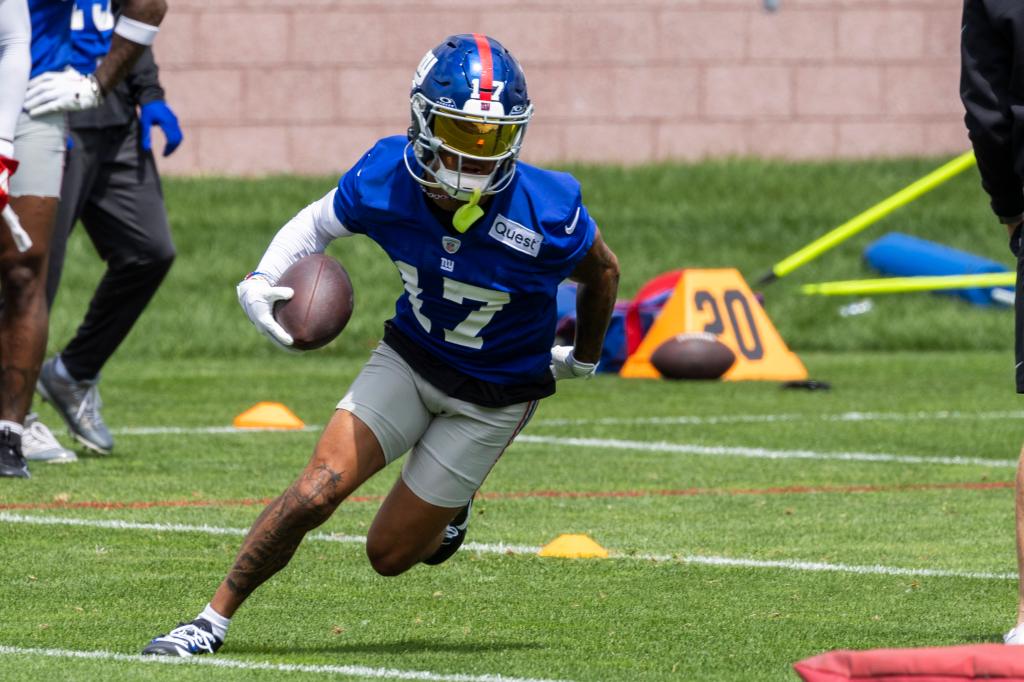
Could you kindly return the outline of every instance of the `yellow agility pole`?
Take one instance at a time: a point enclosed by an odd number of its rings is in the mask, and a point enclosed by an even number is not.
[[[837,281],[802,285],[801,292],[808,295],[854,295],[900,293],[919,291],[1003,287],[1014,287],[1016,279],[1016,272],[1000,272],[969,275],[929,276]]]
[[[767,284],[786,275],[879,221],[893,211],[909,203],[935,188],[972,166],[975,162],[973,151],[968,151],[945,164],[810,243],[773,266],[770,272],[761,277],[755,284],[760,285]]]

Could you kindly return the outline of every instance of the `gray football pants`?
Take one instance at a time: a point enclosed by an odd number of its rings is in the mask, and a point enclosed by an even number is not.
[[[52,237],[47,284],[47,302],[52,307],[59,285],[69,236],[79,218],[100,257],[107,263],[107,269],[95,292],[85,317],[73,338],[61,352],[62,360],[72,376],[79,381],[94,378],[126,336],[160,285],[175,256],[158,174],[152,153],[141,150],[139,139],[139,123],[137,119],[128,125],[97,129],[71,129],[72,148],[67,153],[60,203]]]

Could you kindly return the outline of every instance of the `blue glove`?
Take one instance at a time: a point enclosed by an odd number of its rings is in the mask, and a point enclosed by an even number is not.
[[[183,140],[183,135],[176,116],[170,107],[163,100],[156,100],[143,105],[140,112],[141,134],[141,144],[143,149],[147,151],[152,149],[151,134],[152,125],[160,126],[166,138],[166,144],[162,155],[166,157],[173,153]]]

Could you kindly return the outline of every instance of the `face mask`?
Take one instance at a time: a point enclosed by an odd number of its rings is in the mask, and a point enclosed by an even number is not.
[[[442,166],[434,171],[437,180],[441,183],[442,187],[451,197],[463,201],[469,201],[476,190],[482,192],[488,185],[491,179],[491,175],[480,175],[458,172]]]

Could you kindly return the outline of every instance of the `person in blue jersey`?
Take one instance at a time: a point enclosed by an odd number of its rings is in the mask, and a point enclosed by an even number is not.
[[[60,192],[66,136],[65,112],[92,108],[100,104],[113,87],[123,79],[145,47],[153,41],[166,10],[165,0],[124,0],[123,14],[116,24],[109,52],[93,73],[85,76],[71,68],[71,26],[74,3],[69,0],[29,0],[31,27],[31,73],[13,141],[14,156],[19,162],[18,173],[10,178],[11,205],[31,243],[16,243],[9,229],[0,229],[0,289],[3,305],[0,314],[0,477],[30,477],[22,449],[24,424],[45,351],[48,322],[45,288],[49,244]]]
[[[411,97],[412,124],[407,136],[381,139],[340,179],[337,188],[296,215],[272,240],[257,269],[238,285],[240,304],[259,331],[286,349],[293,339],[272,317],[273,302],[291,297],[292,289],[274,285],[286,268],[303,256],[323,251],[331,240],[358,234],[371,238],[391,257],[405,289],[379,343],[320,436],[311,460],[287,490],[266,508],[251,528],[228,574],[197,618],[151,640],[143,654],[183,656],[214,653],[223,644],[231,617],[252,592],[288,563],[306,533],[325,522],[343,500],[384,467],[406,454],[402,471],[377,513],[367,535],[366,550],[371,566],[381,575],[396,576],[421,563],[436,566],[452,556],[465,539],[474,494],[504,451],[532,417],[539,401],[555,392],[555,380],[589,377],[595,370],[617,293],[618,263],[583,204],[579,185],[573,177],[516,162],[533,111],[522,70],[511,54],[495,39],[476,34],[451,36],[424,56],[415,73]],[[557,286],[567,276],[579,282],[576,345],[554,348]]]
[[[176,116],[166,102],[151,48],[145,49],[123,82],[113,89],[99,108],[68,114],[70,135],[54,232],[51,241],[46,292],[48,306],[52,308],[61,277],[68,237],[79,219],[107,266],[81,325],[60,353],[42,364],[36,390],[59,412],[74,440],[92,452],[109,455],[115,442],[101,415],[98,383],[101,369],[124,340],[167,274],[175,255],[159,177],[151,147],[151,126],[161,126],[166,138],[163,156],[173,153],[183,138]],[[108,52],[116,20],[117,5],[109,0],[77,0],[72,23],[72,66],[79,74],[92,74]],[[62,446],[43,424],[29,414],[29,428],[23,438],[23,452],[28,461],[64,462],[76,460],[75,454]]]

